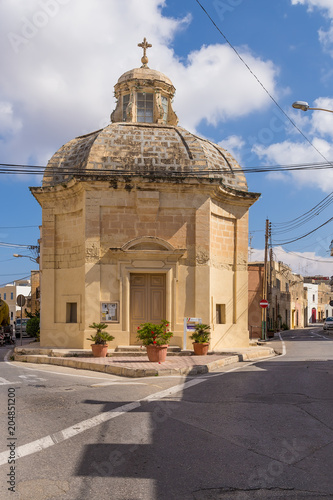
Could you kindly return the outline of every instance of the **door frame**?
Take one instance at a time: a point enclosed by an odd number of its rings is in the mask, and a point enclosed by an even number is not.
[[[120,280],[122,310],[121,311],[122,323],[123,331],[128,331],[128,345],[130,345],[130,274],[166,274],[166,285],[165,289],[166,293],[166,318],[170,324],[171,330],[175,328],[176,308],[176,290],[177,286],[173,286],[175,281],[177,281],[177,264],[165,266],[163,261],[160,268],[157,264],[153,267],[137,267],[132,265],[128,265],[128,263],[122,263],[119,270]]]

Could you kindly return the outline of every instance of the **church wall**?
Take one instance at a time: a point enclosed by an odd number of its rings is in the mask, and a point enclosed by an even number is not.
[[[93,322],[101,322],[101,303],[117,302],[119,310],[118,322],[108,324],[108,332],[115,336],[115,340],[108,345],[112,347],[129,344],[129,314],[130,274],[134,272],[167,273],[167,317],[175,334],[173,343],[182,346],[184,317],[201,317],[203,322],[212,324],[212,348],[248,345],[247,316],[247,209],[212,200],[205,186],[150,184],[134,184],[124,189],[124,183],[115,189],[107,183],[85,182],[76,187],[76,196],[68,189],[63,189],[69,193],[66,203],[61,202],[65,195],[55,196],[55,203],[43,209],[43,230],[44,294],[48,316],[43,318],[42,345],[61,345],[76,348],[89,348],[90,342],[85,339],[93,333],[89,326]],[[166,242],[174,248],[182,250],[178,257],[161,250],[151,254],[141,251],[126,250],[126,246],[140,237],[152,237]],[[78,319],[76,324],[68,324],[66,317],[67,302],[76,302],[78,309]],[[224,323],[217,323],[216,317],[217,306],[223,305]],[[191,348],[191,339],[187,340],[187,348]]]
[[[248,220],[247,211],[242,207],[228,207],[227,202],[222,207],[220,203],[212,203],[211,226],[211,298],[212,348],[218,351],[222,347],[247,347],[249,341],[247,319],[247,298],[248,288],[247,257],[247,228]]]

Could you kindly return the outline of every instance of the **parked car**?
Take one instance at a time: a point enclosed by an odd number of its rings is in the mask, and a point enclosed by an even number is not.
[[[327,317],[324,322],[323,328],[324,330],[328,330],[333,329],[333,317]]]
[[[15,334],[16,338],[20,338],[21,330],[21,318],[17,318],[16,320],[15,327]],[[28,336],[26,332],[26,326],[29,319],[30,318],[22,318],[22,337],[24,337]]]

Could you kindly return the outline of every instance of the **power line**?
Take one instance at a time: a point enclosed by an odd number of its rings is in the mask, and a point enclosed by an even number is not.
[[[289,241],[279,242],[281,241],[275,241],[274,239],[274,243],[280,245],[286,245],[294,242],[304,238],[308,236],[316,231],[327,224],[333,220],[333,217],[331,218],[316,228],[309,232],[304,235],[301,236]]]

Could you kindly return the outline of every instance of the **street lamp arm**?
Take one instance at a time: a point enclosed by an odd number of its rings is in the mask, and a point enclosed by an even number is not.
[[[333,113],[333,110],[326,109],[322,108],[318,108],[310,107],[307,109],[312,110],[319,110],[328,112]]]
[[[304,101],[297,101],[292,104],[293,109],[294,108],[297,109],[301,109],[302,111],[313,110],[319,110],[333,113],[333,110],[331,110],[323,108],[310,107],[308,103]]]
[[[32,261],[38,263],[39,263],[39,257],[35,258],[31,257],[32,256],[17,254],[13,254],[13,257],[20,258],[28,258]]]

